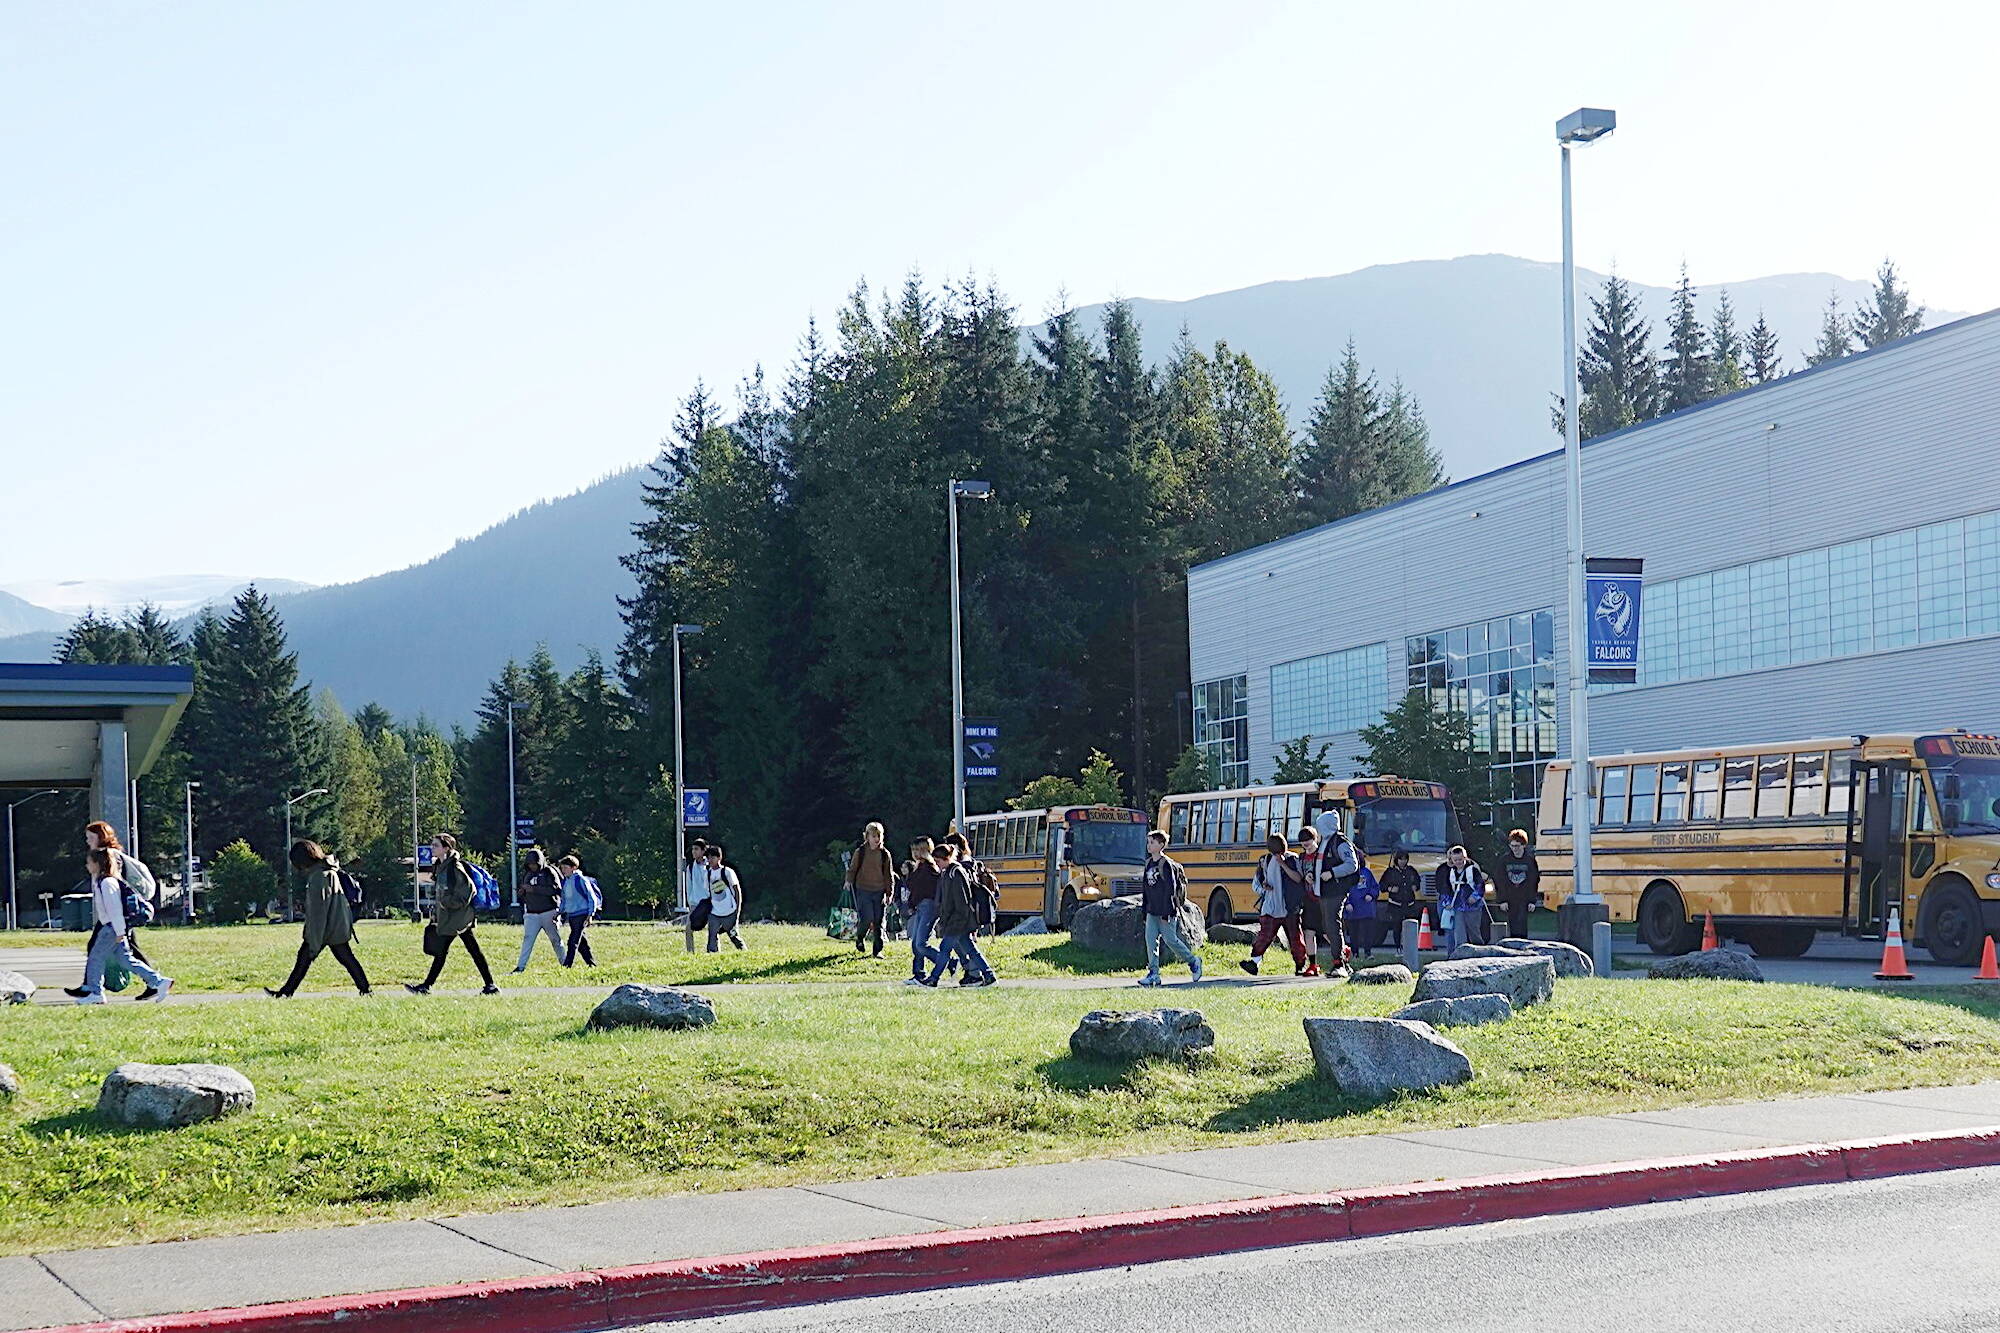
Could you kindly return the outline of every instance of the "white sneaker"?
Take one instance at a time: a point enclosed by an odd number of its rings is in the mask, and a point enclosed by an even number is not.
[[[1139,979],[1137,985],[1144,987],[1158,987],[1161,983],[1160,978],[1155,974],[1148,974]]]
[[[78,998],[75,1002],[80,1005],[101,1005],[107,1003],[102,993],[94,993]]]
[[[1195,984],[1201,982],[1203,978],[1203,966],[1198,958],[1192,963],[1191,970],[1191,984]]]
[[[165,978],[158,989],[157,994],[152,997],[152,1002],[164,1002],[172,990],[175,983],[172,978]]]

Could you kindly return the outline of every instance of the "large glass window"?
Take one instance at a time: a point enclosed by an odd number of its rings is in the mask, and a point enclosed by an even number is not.
[[[1198,683],[1193,689],[1193,730],[1195,747],[1213,762],[1224,787],[1247,785],[1249,778],[1247,675],[1237,675]]]
[[[1270,668],[1272,735],[1278,742],[1304,736],[1325,737],[1373,724],[1388,707],[1388,675],[1384,644],[1377,643],[1275,665]]]
[[[1491,783],[1487,796],[1496,826],[1533,828],[1542,771],[1556,751],[1553,615],[1548,609],[1520,613],[1407,638],[1405,642],[1408,688],[1427,690],[1436,706],[1464,713],[1471,723],[1473,752],[1487,762]]]

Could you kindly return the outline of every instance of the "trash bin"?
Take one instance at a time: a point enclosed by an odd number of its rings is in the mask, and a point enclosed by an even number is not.
[[[91,894],[71,894],[62,896],[60,907],[62,929],[66,931],[87,931],[92,927],[94,917],[93,900]]]

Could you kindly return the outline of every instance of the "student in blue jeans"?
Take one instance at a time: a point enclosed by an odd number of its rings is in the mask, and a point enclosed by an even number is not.
[[[908,935],[912,951],[912,974],[905,985],[923,984],[926,963],[940,964],[943,956],[929,947],[930,937],[936,923],[938,870],[932,859],[933,843],[928,837],[920,837],[911,844],[912,859],[905,867],[903,882]]]
[[[957,864],[958,849],[949,842],[941,842],[933,849],[932,860],[937,872],[936,907],[940,945],[931,973],[920,984],[933,987],[938,985],[949,958],[956,957],[963,965],[960,986],[990,986],[998,980],[992,969],[977,947],[974,937],[978,924],[976,901],[977,890],[964,866]]]

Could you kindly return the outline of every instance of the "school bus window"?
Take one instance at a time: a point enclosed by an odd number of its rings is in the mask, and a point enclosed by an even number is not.
[[[1027,821],[1023,818],[1015,818],[1011,823],[1008,854],[1016,856],[1025,854],[1027,846]]]
[[[1684,821],[1687,816],[1689,766],[1686,762],[1664,763],[1661,768],[1660,802],[1658,819],[1661,824],[1678,823]]]
[[[1804,752],[1795,757],[1793,767],[1790,814],[1793,818],[1821,816],[1824,812],[1826,757],[1823,752]]]
[[[1833,753],[1828,769],[1826,813],[1846,815],[1849,811],[1851,797],[1850,784],[1850,769],[1851,757],[1847,751]]]
[[[1270,797],[1260,796],[1251,799],[1251,816],[1247,836],[1248,840],[1261,842],[1269,825],[1269,817]]]
[[[1635,765],[1631,771],[1631,786],[1630,809],[1627,822],[1633,825],[1650,825],[1654,823],[1658,780],[1658,765]]]
[[[1045,858],[1048,850],[1048,828],[1046,824],[1037,820],[1034,830],[1033,854],[1039,858]]]
[[[1912,775],[1911,807],[1909,824],[1911,832],[1930,832],[1936,830],[1937,822],[1933,817],[1930,785],[1920,772]]]
[[[1287,798],[1287,809],[1286,822],[1292,831],[1304,825],[1306,793],[1292,793]]]
[[[1789,769],[1791,756],[1787,754],[1766,754],[1759,756],[1757,763],[1757,787],[1755,815],[1759,818],[1781,818],[1786,816],[1789,787]]]
[[[1750,818],[1754,811],[1754,790],[1756,759],[1750,755],[1727,758],[1724,767],[1724,801],[1722,813],[1724,818],[1735,819]]]
[[[1719,817],[1720,803],[1720,780],[1721,760],[1697,760],[1693,766],[1691,800],[1689,815],[1690,820],[1712,820]]]
[[[1251,812],[1251,800],[1247,797],[1240,797],[1236,799],[1237,827],[1237,840],[1244,842],[1250,841],[1249,831]]]
[[[1190,841],[1188,835],[1188,808],[1184,805],[1172,805],[1169,814],[1169,836],[1174,846],[1184,846]]]
[[[1609,825],[1621,825],[1626,822],[1629,769],[1623,765],[1602,768],[1599,772],[1601,797],[1599,823]]]

